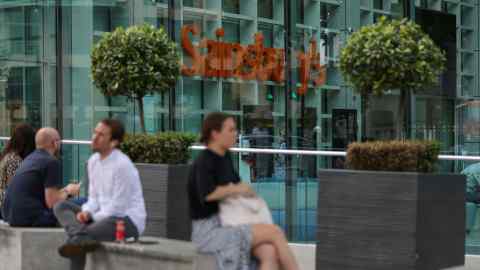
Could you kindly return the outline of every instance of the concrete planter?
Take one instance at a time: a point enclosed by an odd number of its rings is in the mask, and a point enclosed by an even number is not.
[[[343,170],[323,170],[319,172],[318,223],[316,261],[316,269],[328,270],[339,269],[363,269],[428,270],[441,269],[464,264],[465,242],[465,179],[463,175],[443,174],[426,174],[394,172],[355,171]]]
[[[135,163],[139,172],[142,183],[147,212],[147,219],[146,230],[144,235],[149,236],[164,237],[172,239],[185,240],[190,240],[191,228],[191,222],[189,216],[189,212],[187,186],[189,167],[188,165],[144,164]]]

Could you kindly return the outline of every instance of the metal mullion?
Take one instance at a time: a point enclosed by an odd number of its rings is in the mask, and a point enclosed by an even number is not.
[[[64,69],[63,60],[63,19],[62,4],[62,0],[55,0],[55,4],[56,26],[55,25],[56,31],[56,68],[56,104],[57,114],[56,125],[57,129],[61,137],[63,133],[63,89],[64,91],[63,82],[63,67]]]

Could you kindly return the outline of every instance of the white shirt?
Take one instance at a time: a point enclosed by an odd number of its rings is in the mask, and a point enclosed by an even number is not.
[[[88,201],[82,206],[82,210],[90,213],[94,221],[98,221],[110,217],[123,217],[128,216],[136,226],[139,236],[144,232],[146,220],[146,212],[142,188],[138,171],[128,156],[116,149],[102,161],[99,153],[93,154],[88,161],[89,190]]]

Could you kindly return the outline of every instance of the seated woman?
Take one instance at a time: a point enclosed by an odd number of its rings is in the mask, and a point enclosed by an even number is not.
[[[24,158],[35,150],[35,131],[30,125],[26,124],[18,124],[15,128],[9,140],[0,157],[0,210],[3,203],[5,195],[5,191],[11,178],[12,178],[16,171],[19,167]]]
[[[288,245],[286,237],[278,226],[270,224],[257,224],[222,227],[219,217],[219,201],[230,196],[243,195],[251,195],[255,193],[250,186],[240,182],[239,176],[234,169],[228,149],[235,144],[237,135],[236,125],[233,118],[223,113],[210,113],[203,122],[201,142],[206,144],[207,149],[201,152],[193,164],[190,173],[188,186],[190,209],[190,213],[192,220],[192,239],[201,253],[214,254],[217,264],[217,270],[247,270],[256,268],[256,261],[251,259],[251,253],[258,260],[260,270],[295,270],[299,269],[296,261]]]

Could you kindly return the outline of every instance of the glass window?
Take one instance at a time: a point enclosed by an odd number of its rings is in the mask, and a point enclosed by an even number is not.
[[[379,10],[383,10],[384,8],[384,0],[373,0],[373,8]]]
[[[183,0],[183,5],[187,7],[203,8],[204,7],[204,3],[202,2],[205,0]]]
[[[297,23],[302,24],[304,23],[305,17],[305,0],[297,0],[296,3],[296,13]]]
[[[258,17],[262,18],[273,19],[273,10],[274,12],[273,0],[264,0],[260,1],[257,1]]]
[[[231,42],[236,43],[240,41],[240,26],[239,22],[231,21],[224,21],[223,23],[223,27],[225,31],[225,35],[224,40],[228,42]]]
[[[223,4],[223,11],[225,12],[239,14],[240,12],[240,0],[222,0]]]
[[[320,9],[320,13],[321,27],[326,28],[336,28],[340,27],[341,22],[340,18],[341,18],[340,14],[337,14],[337,10],[340,6],[324,3],[322,3]]]
[[[262,34],[264,38],[264,46],[267,47],[273,47],[275,37],[274,36],[274,30],[272,25],[262,24],[261,24],[257,27],[259,27],[259,32],[262,33]]]

